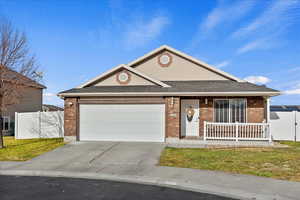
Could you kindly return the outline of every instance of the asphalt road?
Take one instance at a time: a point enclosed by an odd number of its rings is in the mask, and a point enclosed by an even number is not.
[[[40,199],[47,200],[57,200],[61,199],[66,200],[77,200],[94,199],[101,200],[106,199],[115,200],[119,199],[126,200],[152,200],[156,199],[166,200],[170,199],[175,200],[184,200],[182,199],[191,200],[195,199],[218,200],[229,200],[230,198],[221,197],[216,195],[186,191],[164,187],[153,186],[129,183],[98,180],[67,178],[41,177],[11,176],[0,176],[0,200],[16,200],[14,199],[30,200]]]

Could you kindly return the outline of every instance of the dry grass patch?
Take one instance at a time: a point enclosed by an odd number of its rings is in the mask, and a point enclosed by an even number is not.
[[[300,142],[282,142],[283,144],[290,145],[286,148],[243,148],[209,149],[174,148],[166,148],[163,152],[160,159],[160,165],[166,166],[187,168],[211,170],[217,170],[227,172],[243,174],[249,174],[254,175],[294,181],[300,181]]]
[[[40,139],[33,139],[15,140],[14,137],[4,137],[4,141],[5,147],[6,148],[0,149],[0,161],[25,161],[37,156],[54,149],[65,144],[62,138]]]

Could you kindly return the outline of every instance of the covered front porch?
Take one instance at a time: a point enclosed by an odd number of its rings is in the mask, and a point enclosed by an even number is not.
[[[272,135],[270,131],[269,117],[269,97],[255,96],[222,97],[217,96],[213,97],[169,97],[166,102],[167,126],[166,125],[167,132],[166,143],[181,143],[216,144],[233,144],[233,142],[247,145],[252,144],[263,144],[272,142]]]

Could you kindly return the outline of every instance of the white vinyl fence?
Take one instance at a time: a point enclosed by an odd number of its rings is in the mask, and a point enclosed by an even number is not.
[[[64,135],[63,122],[64,124],[64,115],[63,111],[56,111],[52,112],[33,112],[19,113],[15,113],[15,138],[18,139],[41,138],[52,138],[63,137]]]
[[[300,141],[300,112],[294,111],[290,112],[276,111],[270,113],[271,131],[273,136],[273,140],[281,140],[296,141]]]

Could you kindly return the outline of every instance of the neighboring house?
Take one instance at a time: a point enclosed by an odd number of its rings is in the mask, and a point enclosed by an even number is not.
[[[16,83],[20,85],[16,91],[18,93],[18,97],[15,96],[11,97],[4,97],[3,100],[5,101],[15,99],[16,102],[11,105],[2,108],[3,116],[3,130],[5,135],[13,135],[15,112],[31,112],[42,111],[43,91],[46,87],[41,84],[36,82],[21,74],[11,70],[9,70],[5,75],[4,84],[16,84]],[[15,81],[9,81],[13,79]]]
[[[296,111],[300,112],[300,105],[274,105],[270,106],[270,111],[273,112],[287,112]]]
[[[239,137],[259,139],[266,136],[265,124],[268,120],[269,106],[269,98],[280,94],[279,91],[247,82],[220,70],[168,46],[164,45],[126,65],[122,64],[75,88],[61,92],[59,96],[65,100],[65,136],[75,137],[79,140],[144,141],[160,142],[169,141],[178,141],[184,138],[201,140],[206,139],[217,139],[213,134],[219,134],[218,138],[225,138],[232,139],[231,122],[236,127],[239,121],[243,125],[251,126],[248,130],[247,126],[235,130],[234,134]],[[215,122],[219,126],[228,126],[219,128],[210,122]]]
[[[46,112],[57,111],[63,111],[64,109],[58,106],[46,104],[43,104],[42,107],[42,111]]]

